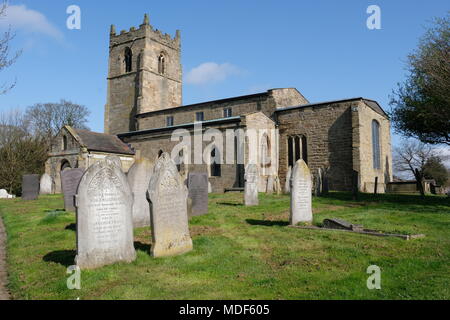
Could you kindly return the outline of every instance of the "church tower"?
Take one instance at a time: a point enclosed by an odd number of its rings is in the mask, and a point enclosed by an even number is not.
[[[116,134],[139,130],[135,116],[139,114],[178,106],[182,105],[182,89],[181,46],[180,33],[177,29],[175,37],[162,33],[150,25],[147,13],[142,24],[138,29],[132,27],[128,32],[124,30],[116,35],[115,25],[111,25],[109,51],[109,62],[107,102],[105,108],[105,115],[104,132],[110,134]]]

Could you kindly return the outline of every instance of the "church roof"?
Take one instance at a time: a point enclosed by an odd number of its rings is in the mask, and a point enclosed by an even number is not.
[[[281,108],[279,108],[274,112],[279,112],[296,109],[309,107],[313,107],[322,105],[326,105],[335,103],[339,103],[353,101],[360,100],[364,102],[372,109],[378,113],[386,117],[387,118],[389,118],[388,114],[384,111],[377,101],[372,100],[361,97],[357,97],[355,98],[343,99],[320,102],[294,106]]]
[[[120,140],[117,136],[101,133],[93,132],[88,130],[76,129],[66,126],[68,130],[80,144],[81,146],[85,147],[90,151],[94,151],[119,154],[134,155],[134,151],[126,144]]]

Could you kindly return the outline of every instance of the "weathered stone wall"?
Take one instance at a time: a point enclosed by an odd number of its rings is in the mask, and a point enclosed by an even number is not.
[[[123,31],[118,35],[111,33],[110,38],[110,53],[109,62],[107,103],[105,107],[105,133],[115,134],[137,130],[135,116],[140,113],[178,106],[182,104],[182,74],[180,58],[180,36],[178,31],[174,38],[155,29],[148,24],[144,24],[137,29],[131,28],[129,32]],[[125,51],[128,46],[132,51],[132,72],[126,72],[125,63]],[[160,55],[164,55],[164,74],[158,68]]]
[[[390,121],[386,117],[375,111],[362,101],[358,105],[359,146],[358,150],[359,156],[359,162],[355,162],[355,166],[360,176],[359,183],[360,191],[370,193],[374,193],[375,178],[378,177],[378,193],[384,193],[386,189],[386,184],[393,180],[392,161],[391,139],[390,130]],[[372,121],[375,120],[380,124],[380,146],[381,164],[380,169],[374,169],[373,159],[372,136]]]
[[[161,110],[143,115],[138,116],[138,129],[141,130],[166,127],[168,116],[174,116],[174,125],[177,125],[195,122],[197,112],[203,112],[205,121],[223,118],[224,114],[224,109],[228,108],[232,108],[232,116],[238,116],[256,112],[263,112],[267,117],[271,118],[275,109],[278,108],[292,106],[307,103],[307,101],[296,89],[288,88],[286,89],[273,89],[265,93],[214,101],[198,104],[183,106],[179,108]]]
[[[307,141],[308,165],[313,175],[316,174],[319,168],[329,168],[329,187],[333,190],[351,190],[352,164],[352,124],[351,107],[356,102],[345,102],[320,105],[287,110],[278,112],[277,116],[279,127],[279,173],[281,184],[284,185],[288,168],[288,137],[295,135],[302,135],[306,137]]]

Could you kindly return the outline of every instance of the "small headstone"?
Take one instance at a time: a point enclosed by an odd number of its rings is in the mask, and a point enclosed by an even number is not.
[[[274,188],[274,180],[273,176],[269,176],[267,179],[267,181],[266,194],[270,195],[273,194]]]
[[[112,162],[105,159],[91,165],[81,179],[76,197],[77,211],[77,249],[76,264],[82,269],[91,269],[118,262],[131,262],[137,258],[133,243],[132,200],[131,191],[126,176],[118,166]]]
[[[277,195],[280,195],[282,191],[281,192],[281,187],[280,180],[278,176],[276,176],[275,179],[275,189],[277,193]]]
[[[192,205],[191,210],[189,213],[190,216],[196,216],[203,215],[208,213],[208,173],[193,172],[188,173],[188,182],[189,198],[192,199]]]
[[[157,161],[149,184],[147,196],[150,204],[151,221],[152,225],[151,229],[153,242],[151,252],[154,257],[170,256],[185,253],[192,250],[193,246],[189,231],[188,222],[187,205],[188,191],[179,174],[176,166],[168,153],[163,153]]]
[[[85,170],[81,168],[76,168],[74,169],[67,169],[61,172],[61,181],[62,191],[64,195],[64,207],[66,211],[75,211],[75,198],[74,198],[77,193],[77,189]]]
[[[322,168],[319,168],[315,177],[315,184],[314,195],[317,196],[317,197],[322,195],[323,181],[323,173]]]
[[[31,200],[35,200],[39,197],[39,192],[40,176],[36,174],[32,174],[34,175],[24,175],[22,181],[22,199],[27,201]]]
[[[146,195],[148,186],[152,173],[153,169],[153,165],[150,160],[144,158],[140,158],[133,164],[128,172],[127,178],[132,191],[133,199],[132,216],[133,214],[133,224],[135,228],[139,227],[143,227],[150,226],[150,208],[147,199]]]
[[[208,193],[212,193],[212,186],[210,182],[208,180]]]
[[[52,194],[53,192],[53,179],[46,173],[45,173],[41,176],[40,183],[40,194],[43,195]]]
[[[256,164],[248,164],[245,170],[245,181],[244,196],[244,200],[245,206],[255,206],[259,205],[258,182],[258,170]]]
[[[300,222],[310,223],[313,219],[312,214],[312,182],[310,170],[305,162],[301,159],[297,161],[292,172],[291,181],[290,221],[290,225],[296,225]]]
[[[292,172],[292,167],[289,167],[288,170],[286,177],[285,188],[284,192],[287,194],[291,193],[290,192],[290,183]]]

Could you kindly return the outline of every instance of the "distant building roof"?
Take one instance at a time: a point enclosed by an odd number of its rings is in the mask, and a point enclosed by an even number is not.
[[[386,118],[390,118],[387,114],[377,102],[373,100],[368,99],[361,97],[354,97],[356,98],[351,98],[345,99],[335,100],[320,102],[294,106],[281,108],[279,108],[274,112],[280,112],[290,110],[316,106],[325,105],[336,103],[339,103],[359,100],[363,101],[371,108],[378,113],[386,117]]]
[[[80,144],[85,147],[90,151],[94,151],[119,154],[134,155],[135,153],[129,146],[120,140],[117,136],[94,132],[86,130],[76,129],[66,126],[66,127],[74,136]]]

